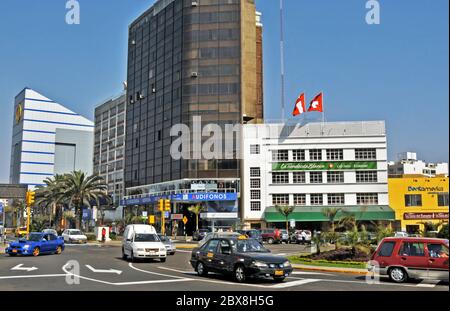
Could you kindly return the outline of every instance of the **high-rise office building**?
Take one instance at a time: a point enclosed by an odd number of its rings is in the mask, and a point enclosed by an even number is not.
[[[103,177],[108,186],[108,192],[113,198],[116,205],[124,193],[123,183],[124,169],[125,132],[126,95],[123,94],[119,96],[109,100],[99,106],[95,110],[94,154],[94,172]]]
[[[12,138],[10,173],[10,182],[16,184],[26,184],[31,188],[42,185],[44,180],[57,174],[63,174],[76,170],[80,170],[88,174],[92,174],[92,143],[94,126],[93,122],[58,103],[29,88],[26,88],[15,97],[14,112],[15,110]]]
[[[170,153],[171,144],[178,137],[171,137],[170,130],[174,124],[185,124],[192,130],[194,117],[200,116],[202,128],[207,124],[218,124],[223,130],[226,124],[259,123],[263,121],[262,62],[262,33],[261,14],[256,12],[254,0],[159,0],[129,26],[126,148],[125,155],[125,186],[130,194],[161,193],[183,191],[205,191],[209,192],[226,191],[239,192],[240,170],[238,134],[233,137],[234,158],[227,157],[216,159],[195,158],[175,160]],[[235,212],[238,204],[236,200],[229,203]],[[202,142],[206,141],[209,137],[203,137]],[[196,186],[205,183],[210,186]],[[223,137],[222,144],[227,143]],[[218,208],[223,211],[229,208]]]

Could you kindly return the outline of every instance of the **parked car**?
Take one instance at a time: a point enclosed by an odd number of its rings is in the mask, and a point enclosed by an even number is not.
[[[199,241],[203,239],[210,231],[209,229],[199,229],[193,233],[193,240],[195,241]]]
[[[281,232],[281,243],[286,243],[287,245],[290,241],[290,238],[289,233],[286,229],[282,229],[280,230]]]
[[[238,233],[245,235],[250,238],[258,240],[261,244],[263,242],[261,234],[259,230],[254,229],[250,229],[248,230],[238,230]]]
[[[163,244],[165,245],[166,249],[168,255],[174,255],[176,251],[176,247],[172,240],[168,237],[166,235],[158,234],[158,236]]]
[[[22,237],[27,235],[28,234],[27,227],[25,226],[20,227],[16,228],[15,233],[16,237]]]
[[[278,282],[281,282],[292,273],[293,269],[289,261],[285,257],[272,255],[269,250],[265,249],[263,245],[256,240],[247,238],[242,235],[238,237],[218,238],[213,238],[201,247],[197,248],[192,251],[190,263],[199,276],[206,276],[209,272],[213,272],[228,275],[232,275],[236,281],[240,283],[244,282],[249,278],[271,278]]]
[[[58,236],[58,234],[56,230],[52,229],[46,229],[42,230],[42,233],[48,233],[53,234],[57,236]]]
[[[46,233],[38,232],[36,233],[31,233],[25,238],[19,239],[18,241],[10,243],[5,252],[11,256],[22,255],[27,255],[36,257],[42,254],[61,254],[64,249],[64,240],[51,233]]]
[[[395,235],[393,236],[398,237],[408,237],[409,235],[408,233],[403,231],[398,231],[400,232],[395,232]]]
[[[272,229],[263,229],[261,230],[261,234],[263,242],[267,242],[269,244],[276,244],[281,242],[281,235],[279,236],[276,235],[276,229],[270,228]]]
[[[405,282],[410,278],[442,280],[449,282],[449,248],[446,240],[433,238],[394,237],[383,239],[372,256],[370,262],[369,271],[374,271],[378,266],[380,275],[387,275],[393,281],[399,283]]]
[[[311,244],[312,236],[312,232],[309,230],[296,230],[290,237],[290,243],[297,244]]]
[[[199,243],[199,247],[203,246],[205,244],[210,240],[214,238],[230,238],[234,237],[236,238],[240,236],[241,236],[241,234],[237,232],[209,232]]]
[[[65,243],[80,244],[86,244],[87,242],[87,236],[83,234],[80,230],[76,229],[67,229],[63,231],[62,236],[64,240]]]
[[[125,230],[122,245],[122,258],[125,260],[130,259],[132,263],[138,259],[158,259],[162,262],[166,262],[167,254],[166,246],[161,241],[157,234],[156,230],[152,225],[135,224],[133,225],[128,225]]]

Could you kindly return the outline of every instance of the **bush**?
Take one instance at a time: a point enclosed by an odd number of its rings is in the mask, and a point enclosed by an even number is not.
[[[110,239],[114,241],[117,240],[117,234],[115,232],[111,232],[109,238],[110,236]]]
[[[441,238],[445,239],[449,239],[449,224],[447,223],[448,224],[443,224],[440,230],[439,229],[438,237]]]
[[[96,239],[96,235],[92,233],[87,233],[85,234],[86,236],[88,241],[95,241]]]

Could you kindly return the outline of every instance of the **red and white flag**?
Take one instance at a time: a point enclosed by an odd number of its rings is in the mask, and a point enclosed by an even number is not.
[[[319,112],[323,112],[323,94],[322,92],[316,96],[310,103],[310,105],[308,111],[309,112],[315,111]]]
[[[293,116],[301,115],[302,114],[306,112],[305,95],[303,92],[298,98],[296,102],[295,107],[293,111]]]

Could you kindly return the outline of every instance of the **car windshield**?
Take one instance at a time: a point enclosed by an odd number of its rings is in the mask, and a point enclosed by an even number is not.
[[[160,241],[157,235],[155,234],[135,234],[134,241],[137,242],[158,242]]]
[[[69,231],[69,235],[82,235],[81,231],[79,230],[71,230],[73,231]]]
[[[41,234],[29,234],[28,237],[27,241],[28,239],[28,241],[37,242],[41,240],[42,236]]]
[[[166,236],[158,235],[159,239],[164,242],[165,241],[169,241],[169,238]]]
[[[252,253],[256,252],[267,253],[269,252],[263,245],[256,240],[250,239],[246,239],[248,240],[231,240],[233,250],[237,253]]]

